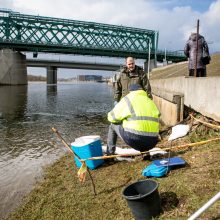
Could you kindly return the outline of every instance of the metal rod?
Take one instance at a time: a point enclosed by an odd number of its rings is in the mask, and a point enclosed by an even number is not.
[[[196,41],[196,51],[195,58],[194,71],[194,75],[196,78],[197,70],[197,66],[198,60],[197,62],[198,56],[198,43],[199,29],[199,20],[197,20],[197,26]]]
[[[166,61],[166,52],[167,52],[165,47],[165,63]]]
[[[151,49],[151,39],[149,39],[148,48],[148,74],[147,72],[148,76],[148,81],[149,79],[150,65],[150,61]]]
[[[213,197],[205,204],[197,211],[191,216],[187,219],[189,220],[195,220],[197,218],[207,209],[214,203],[219,199],[220,199],[220,192],[219,192]]]

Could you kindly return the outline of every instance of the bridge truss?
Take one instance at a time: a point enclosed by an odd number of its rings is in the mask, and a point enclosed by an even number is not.
[[[51,53],[76,54],[85,55],[107,56],[114,57],[124,57],[131,56],[142,59],[148,59],[148,54],[149,48],[151,52],[150,57],[158,60],[162,60],[164,56],[163,52],[158,52],[158,31],[105,24],[100,23],[88,22],[49,17],[35,16],[22,14],[8,10],[0,10],[0,48],[9,48],[20,51],[42,52]],[[183,55],[171,52],[170,57],[174,61],[180,61],[186,59]]]

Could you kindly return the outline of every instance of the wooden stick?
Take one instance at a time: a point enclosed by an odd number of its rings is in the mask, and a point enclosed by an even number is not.
[[[87,170],[88,172],[92,183],[94,195],[96,196],[97,195],[95,186],[94,181],[91,174],[90,170],[89,170],[87,166]]]
[[[64,145],[69,151],[70,153],[75,154],[72,150],[71,148],[62,137],[56,128],[52,127],[52,130],[55,134],[56,132],[56,134],[61,141]]]
[[[196,41],[196,51],[195,58],[194,71],[194,75],[196,78],[197,71],[197,67],[198,59],[197,61],[198,57],[198,45],[199,31],[199,20],[197,20],[197,26]]]
[[[52,127],[52,131],[57,134],[58,137],[64,145],[64,146],[68,148],[69,152],[73,154],[76,158],[77,157],[78,160],[82,162],[82,158],[81,160],[80,157],[74,153],[74,152],[71,148],[62,137],[56,128]],[[89,170],[87,166],[87,170],[88,172],[92,183],[94,195],[97,195],[94,182],[90,171]]]
[[[189,115],[195,120],[205,125],[214,129],[220,129],[220,126],[208,123],[203,121],[196,118],[191,114]]]

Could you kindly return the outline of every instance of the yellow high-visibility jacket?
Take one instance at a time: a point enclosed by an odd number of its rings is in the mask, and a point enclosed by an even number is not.
[[[113,109],[113,110],[108,113],[108,120],[112,123],[121,123],[125,131],[133,133],[138,135],[149,136],[158,136],[159,130],[159,119],[160,113],[156,106],[154,102],[149,98],[144,90],[137,90],[131,92],[123,98],[121,100]]]

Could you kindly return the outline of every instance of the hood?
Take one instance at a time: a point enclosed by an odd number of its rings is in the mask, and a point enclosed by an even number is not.
[[[189,38],[189,40],[196,41],[196,37],[197,33],[192,33]],[[202,37],[199,33],[198,35],[198,39],[201,39]]]

